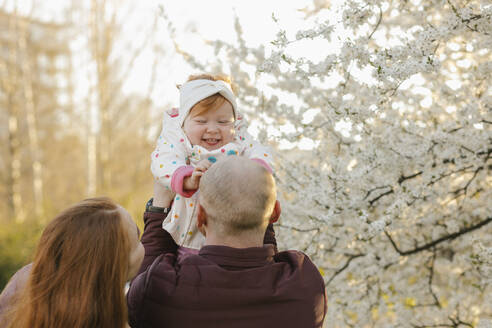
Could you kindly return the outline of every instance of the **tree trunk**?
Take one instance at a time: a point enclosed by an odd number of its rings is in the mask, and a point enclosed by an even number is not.
[[[13,94],[8,94],[7,110],[8,114],[8,135],[9,165],[6,181],[7,196],[9,212],[10,216],[16,220],[23,221],[24,215],[22,208],[22,199],[20,191],[20,168],[21,164],[19,152],[18,125],[18,121],[16,115],[17,110]]]
[[[111,130],[112,119],[109,94],[111,89],[110,80],[110,70],[109,57],[112,47],[112,40],[114,16],[110,23],[105,23],[106,7],[106,1],[91,0],[91,19],[90,23],[91,27],[91,51],[96,64],[97,72],[95,89],[97,102],[97,115],[96,116],[100,123],[100,128],[97,137],[97,148],[96,152],[99,156],[100,171],[98,176],[100,180],[98,184],[102,190],[107,191],[111,189],[111,170],[110,166],[111,154],[111,143],[112,135]]]
[[[98,151],[97,142],[96,126],[97,116],[97,107],[94,103],[94,94],[96,87],[95,85],[91,83],[88,97],[87,98],[87,116],[86,121],[87,149],[87,197],[93,197],[97,192],[97,155]],[[97,40],[98,30],[97,24],[98,18],[97,14],[98,10],[97,5],[97,0],[92,0],[89,16],[89,35],[88,39],[92,57],[96,58],[96,54],[98,47],[98,38]],[[93,80],[89,70],[88,71],[88,80],[91,81]]]
[[[18,69],[17,65],[18,55],[15,43],[12,43],[9,48],[7,65],[2,65],[2,87],[6,94],[7,102],[8,130],[9,170],[7,178],[8,205],[11,216],[17,221],[23,221],[25,217],[22,205],[23,205],[20,188],[21,168],[20,145],[18,127],[18,102],[16,92],[19,88],[18,77]],[[16,12],[9,18],[9,32],[16,36]]]
[[[43,167],[41,162],[36,119],[36,111],[33,94],[33,79],[30,58],[27,48],[27,42],[28,28],[27,19],[18,19],[19,31],[18,43],[19,53],[18,58],[21,63],[21,70],[24,95],[24,101],[26,114],[28,133],[30,154],[32,159],[32,163],[33,181],[34,206],[36,217],[41,217],[43,213],[43,180],[42,175]]]

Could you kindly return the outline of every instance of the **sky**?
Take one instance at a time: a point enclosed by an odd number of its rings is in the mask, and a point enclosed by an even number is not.
[[[157,109],[179,106],[179,94],[175,84],[181,84],[192,74],[197,74],[176,51],[166,21],[160,13],[165,13],[176,29],[175,35],[177,43],[186,51],[193,54],[203,62],[214,62],[216,59],[210,47],[205,47],[204,40],[220,40],[233,43],[236,38],[233,19],[237,16],[242,27],[243,35],[247,45],[253,47],[264,45],[267,51],[272,48],[270,44],[280,29],[285,29],[290,40],[295,38],[295,32],[300,29],[309,27],[302,10],[313,6],[318,0],[203,0],[156,0],[134,1],[129,0],[126,7],[115,8],[124,22],[120,32],[124,40],[118,44],[116,54],[126,56],[128,46],[143,49],[133,64],[129,77],[123,87],[123,93],[146,96],[150,79],[153,73],[153,64],[156,46],[162,50],[157,69],[155,89],[150,96]],[[0,6],[12,11],[16,10],[22,14],[31,15],[41,20],[56,22],[77,21],[84,20],[88,23],[88,14],[92,0],[81,0],[74,2],[65,0],[0,0]],[[73,64],[76,78],[74,101],[81,108],[87,108],[87,95],[96,70],[87,51],[89,31],[81,31],[72,39],[71,46],[75,55]],[[314,61],[324,58],[328,51],[339,48],[341,43],[335,38],[333,45],[327,46],[325,39],[321,48],[315,40],[290,47],[290,55],[307,56]],[[302,140],[299,147],[310,150],[316,144],[311,140]],[[325,19],[336,20],[336,11],[325,11]],[[66,8],[74,5],[85,10],[67,14]],[[257,134],[258,130],[254,122],[250,122],[250,132],[253,136]],[[350,128],[341,121],[337,129],[347,133]],[[270,135],[279,135],[277,128],[273,126],[269,128]],[[107,4],[114,6],[122,3],[115,0],[106,0]],[[332,9],[343,0],[331,0]],[[97,115],[93,114],[93,126],[97,129]],[[313,111],[305,118],[308,122],[317,112]],[[280,148],[290,148],[294,145],[284,142]],[[296,99],[280,99],[290,103],[295,103]],[[144,47],[145,41],[150,35],[152,40]],[[338,34],[344,34],[341,29]],[[290,127],[284,126],[284,130]]]
[[[264,1],[225,0],[187,1],[146,1],[139,4],[138,9],[133,17],[135,26],[142,22],[151,22],[157,13],[163,10],[176,29],[176,39],[180,47],[199,58],[201,62],[215,61],[215,57],[211,49],[204,47],[204,40],[221,40],[227,42],[234,42],[236,35],[234,28],[234,19],[237,14],[243,30],[243,36],[248,46],[255,47],[264,45],[269,49],[271,41],[275,39],[279,28],[287,28],[291,31],[297,31],[305,25],[304,15],[299,10],[310,5],[313,1],[305,0],[289,1],[274,0]],[[152,96],[154,103],[158,106],[179,106],[179,94],[176,88],[176,84],[180,84],[187,80],[189,75],[198,73],[189,67],[181,56],[175,53],[173,44],[164,18],[158,17],[158,44],[162,46],[166,52],[165,65],[159,69],[166,72],[157,76],[156,92]],[[135,63],[141,67],[133,70],[132,77],[124,87],[126,92],[139,92],[142,86],[141,81],[146,81],[151,74],[151,53],[143,53]],[[315,145],[314,141],[305,139],[296,145],[302,149],[312,149]],[[257,135],[259,130],[256,122],[250,121],[249,131],[253,136]],[[310,48],[303,48],[314,54],[320,53],[319,48],[313,43]],[[279,147],[285,149],[295,145],[281,140]],[[272,125],[269,129],[270,135],[278,135],[278,129]],[[276,17],[277,23],[273,20],[272,15]]]
[[[202,60],[213,60],[213,55],[210,50],[205,49],[203,40],[221,40],[232,43],[236,37],[234,29],[234,16],[237,15],[242,26],[246,43],[250,46],[268,45],[275,37],[278,27],[272,18],[273,12],[281,21],[288,22],[290,28],[295,29],[303,25],[302,14],[297,10],[309,5],[312,1],[304,0],[290,1],[272,0],[266,1],[222,0],[188,1],[145,1],[139,4],[139,14],[134,17],[136,22],[143,20],[151,21],[158,12],[160,5],[176,28],[176,35],[179,45],[188,52],[195,54]],[[159,42],[168,52],[166,60],[167,65],[165,79],[160,81],[166,91],[166,100],[176,104],[180,100],[175,85],[183,82],[191,74],[196,72],[189,67],[180,56],[174,53],[171,39],[167,30],[165,20],[160,17],[158,26],[159,32]],[[151,73],[148,69],[135,70],[135,81],[142,81]],[[138,83],[127,85],[128,89],[138,88]],[[145,54],[139,59],[139,63],[147,62]],[[164,99],[153,99],[157,104],[161,104]]]
[[[183,49],[195,55],[202,61],[215,61],[214,55],[209,47],[204,47],[204,40],[220,40],[232,43],[236,38],[234,27],[234,17],[238,17],[243,29],[243,36],[248,46],[266,45],[267,49],[281,27],[295,32],[306,24],[300,9],[312,6],[313,0],[209,0],[205,1],[195,0],[153,0],[137,1],[129,0],[130,8],[122,6],[116,9],[123,19],[124,23],[120,32],[125,41],[119,43],[116,53],[125,56],[129,44],[133,47],[138,48],[144,45],[146,37],[152,36],[151,40],[136,59],[130,72],[129,78],[123,86],[123,93],[147,96],[148,84],[153,72],[154,50],[156,46],[163,50],[156,76],[156,86],[150,98],[158,109],[179,106],[179,94],[175,84],[181,84],[192,74],[197,74],[175,50],[166,21],[160,14],[163,10],[176,29],[176,40]],[[32,16],[40,20],[58,23],[73,22],[79,23],[83,21],[88,24],[89,18],[87,14],[91,5],[91,0],[79,0],[75,2],[68,0],[0,0],[0,7],[10,11],[16,11],[22,15]],[[75,79],[74,94],[73,98],[77,107],[86,109],[91,80],[94,80],[96,69],[87,50],[89,30],[78,31],[72,39],[71,44],[74,55],[73,63]],[[320,53],[314,43],[310,48],[303,47],[313,55]],[[114,0],[106,0],[106,4],[115,6],[124,3]],[[71,5],[85,10],[67,12]],[[93,126],[97,129],[97,116],[93,114]],[[250,131],[254,136],[257,132],[253,125]],[[272,19],[272,15],[276,16],[277,22]]]
[[[197,73],[189,67],[181,56],[175,53],[171,37],[167,28],[165,19],[158,16],[162,8],[176,29],[176,36],[179,46],[203,60],[214,60],[212,51],[204,46],[204,40],[221,40],[229,42],[235,41],[234,18],[237,14],[243,29],[243,35],[248,46],[265,45],[267,49],[280,27],[290,32],[294,32],[308,25],[301,10],[312,6],[321,0],[187,0],[152,0],[138,1],[128,0],[131,9],[117,8],[125,18],[121,33],[133,45],[141,45],[149,34],[155,33],[153,42],[164,50],[157,76],[156,91],[150,96],[157,107],[178,105],[180,97],[174,85],[183,83],[190,74]],[[40,19],[63,23],[69,18],[65,10],[73,2],[69,0],[0,0],[0,7],[18,11],[26,15],[32,13]],[[127,83],[123,87],[124,92],[145,94],[152,71],[153,51],[152,47],[146,47],[136,60]],[[314,61],[323,58],[327,51],[339,48],[345,38],[343,28],[338,23],[336,33],[341,39],[334,38],[333,45],[327,46],[325,39],[322,47],[318,47],[315,40],[290,47],[290,54],[306,55]],[[81,73],[77,85],[78,98],[82,99],[87,92],[87,73]],[[73,42],[74,53],[83,53],[87,45],[83,38],[88,35],[78,35]],[[324,17],[336,22],[336,10],[324,11]],[[77,0],[77,6],[89,8],[92,0]],[[75,67],[85,67],[84,63],[90,59],[80,55]],[[368,72],[356,72],[359,79],[370,79]],[[331,0],[330,5],[335,9],[344,0]],[[429,97],[422,105],[427,108],[432,104]],[[450,80],[450,87],[458,88],[460,84]],[[120,53],[125,54],[126,44],[122,43]],[[120,4],[117,0],[106,0],[107,3]],[[413,81],[407,81],[403,87],[413,85]],[[71,19],[88,19],[76,16]],[[278,19],[276,23],[272,18],[272,14]],[[157,25],[153,24],[157,15]]]
[[[316,0],[203,0],[146,0],[144,1],[129,1],[130,9],[124,7],[116,8],[123,18],[121,34],[125,40],[119,44],[118,55],[127,53],[128,44],[136,48],[142,47],[144,49],[136,59],[130,72],[129,78],[123,86],[123,92],[146,96],[149,80],[153,73],[154,47],[163,49],[156,75],[156,85],[151,97],[156,107],[160,109],[179,105],[179,95],[176,85],[184,82],[190,74],[196,73],[175,50],[165,19],[159,14],[163,11],[176,29],[176,41],[184,50],[193,54],[203,62],[216,60],[210,47],[204,47],[204,40],[220,40],[232,43],[236,38],[234,27],[234,16],[238,17],[243,30],[243,36],[248,46],[254,47],[264,44],[267,50],[279,29],[286,29],[289,38],[294,38],[297,30],[308,27],[302,9],[311,7]],[[3,0],[4,8],[12,10],[16,8],[21,14],[32,14],[42,20],[61,22],[68,20],[85,20],[89,18],[75,15],[69,18],[65,9],[73,2],[66,0]],[[75,35],[71,45],[76,55],[74,66],[76,79],[74,102],[85,105],[91,78],[95,73],[95,67],[90,65],[91,60],[87,50],[88,31]],[[308,55],[313,62],[326,56],[326,52],[339,48],[341,42],[334,38],[333,45],[327,46],[325,39],[322,48],[314,41],[291,47],[291,55]],[[80,0],[75,3],[82,8],[89,8],[92,0]],[[301,148],[310,149],[315,145],[311,140],[304,140],[301,144]],[[325,18],[336,21],[336,11],[325,11]],[[337,129],[347,132],[350,127],[341,122]],[[146,38],[152,35],[150,46],[143,47]],[[331,0],[332,9],[343,0]],[[253,123],[250,130],[254,136],[257,132]],[[107,0],[108,4],[119,5],[118,1]],[[343,37],[343,31],[338,23],[340,30],[336,32]],[[272,126],[270,133],[277,135]],[[296,99],[287,99],[292,103]],[[314,116],[315,111],[310,114]]]
[[[177,29],[176,33],[180,46],[189,51],[204,57],[203,40],[213,40],[218,39],[228,42],[235,40],[234,21],[235,14],[239,17],[247,44],[251,46],[257,46],[261,44],[267,44],[274,39],[279,27],[272,19],[273,12],[279,20],[280,24],[284,23],[294,30],[303,25],[302,13],[298,9],[304,8],[312,4],[312,0],[212,0],[203,1],[199,0],[147,0],[143,1],[128,1],[131,7],[129,14],[124,8],[119,9],[123,13],[125,22],[122,28],[122,36],[137,43],[143,39],[147,33],[151,33],[152,24],[161,7]],[[70,20],[65,10],[73,2],[69,0],[0,0],[0,6],[10,11],[16,10],[20,13],[26,15],[32,14],[41,20],[61,23]],[[176,83],[181,82],[193,71],[188,67],[180,56],[173,54],[173,45],[164,20],[161,16],[158,20],[157,29],[158,33],[157,42],[166,50],[166,80],[162,83],[167,83],[173,87]],[[142,87],[142,82],[148,79],[150,75],[147,63],[150,57],[149,51],[144,51],[137,59],[131,82],[126,87],[128,92],[139,91]],[[77,0],[77,6],[89,8],[91,0]],[[120,4],[115,0],[107,0],[107,3]],[[88,18],[75,16],[75,20]],[[161,99],[153,99],[159,104]],[[178,98],[171,97],[172,102]]]

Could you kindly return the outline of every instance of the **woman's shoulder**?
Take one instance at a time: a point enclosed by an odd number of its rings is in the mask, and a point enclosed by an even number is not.
[[[9,292],[18,290],[18,289],[23,287],[27,282],[30,273],[32,268],[32,263],[29,263],[20,269],[12,276],[4,290],[1,295],[3,296],[4,294]]]
[[[7,309],[8,305],[12,304],[13,297],[15,297],[19,292],[27,283],[32,266],[32,263],[29,263],[16,272],[11,278],[6,286],[0,295],[0,317],[3,312]]]

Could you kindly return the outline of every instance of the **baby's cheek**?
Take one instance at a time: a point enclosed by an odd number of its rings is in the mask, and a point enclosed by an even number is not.
[[[182,128],[183,132],[184,132],[188,139],[190,139],[191,130],[190,126],[186,123],[186,120],[185,123]]]
[[[183,128],[183,130],[186,136],[190,142],[195,143],[200,139],[201,139],[201,132],[199,127],[193,126],[186,126],[186,124]]]
[[[231,129],[229,133],[229,142],[233,141],[236,133],[236,131],[234,127],[232,128]]]

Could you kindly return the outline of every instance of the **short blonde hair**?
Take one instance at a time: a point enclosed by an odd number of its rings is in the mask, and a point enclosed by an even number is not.
[[[212,165],[202,177],[200,183],[200,202],[208,216],[221,229],[224,234],[237,235],[245,232],[264,229],[267,225],[275,204],[276,196],[276,189],[273,177],[266,168],[246,158],[230,156]]]

